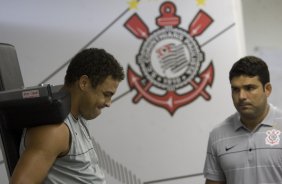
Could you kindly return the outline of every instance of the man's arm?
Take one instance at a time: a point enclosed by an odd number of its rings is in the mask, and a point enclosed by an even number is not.
[[[207,179],[205,183],[206,184],[225,184],[225,182],[221,181],[215,181],[209,180]]]
[[[59,124],[49,125],[40,126],[28,129],[26,134],[25,141],[25,145],[26,149],[22,154],[15,168],[10,181],[10,184],[34,184],[41,183],[47,175],[49,170],[52,166],[54,162],[57,157],[64,154],[68,152],[69,146],[69,130],[67,126],[63,123]]]

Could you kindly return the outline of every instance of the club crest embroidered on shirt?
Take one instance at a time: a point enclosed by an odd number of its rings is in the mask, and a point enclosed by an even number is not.
[[[280,137],[281,131],[276,129],[274,129],[266,131],[266,135],[267,135],[265,139],[265,143],[268,145],[272,146],[277,145],[280,143]]]

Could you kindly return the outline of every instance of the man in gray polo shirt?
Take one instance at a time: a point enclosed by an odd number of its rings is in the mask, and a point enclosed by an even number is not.
[[[280,141],[282,126],[282,113],[275,107],[268,103],[267,99],[271,93],[272,88],[270,82],[269,72],[266,63],[259,58],[252,56],[248,56],[241,59],[234,64],[229,73],[229,79],[231,84],[232,100],[237,112],[226,119],[210,133],[204,170],[204,175],[206,179],[206,184],[277,184],[282,183],[282,143]]]

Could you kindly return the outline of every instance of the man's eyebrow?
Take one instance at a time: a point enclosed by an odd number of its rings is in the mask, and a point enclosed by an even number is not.
[[[243,87],[258,86],[255,84],[243,84],[245,85],[240,85]],[[231,85],[231,88],[239,88],[239,86],[237,86]]]
[[[258,86],[255,84],[247,84],[242,86],[246,87],[253,86]]]

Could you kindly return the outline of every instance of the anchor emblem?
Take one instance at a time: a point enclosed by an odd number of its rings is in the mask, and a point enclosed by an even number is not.
[[[188,31],[178,27],[180,23],[180,17],[176,15],[176,6],[171,2],[164,2],[160,7],[160,16],[156,18],[156,24],[160,27],[150,33],[149,29],[137,13],[133,14],[124,25],[136,38],[144,40],[136,57],[136,62],[142,74],[138,74],[128,65],[127,75],[128,83],[132,90],[136,90],[137,94],[133,99],[133,103],[138,103],[142,98],[154,105],[164,108],[172,115],[179,108],[192,102],[201,96],[207,101],[211,99],[210,95],[206,90],[207,86],[212,86],[214,75],[214,69],[212,61],[201,73],[199,72],[204,61],[204,54],[195,38],[203,33],[214,20],[208,14],[201,10],[197,13],[192,22],[188,27]]]

